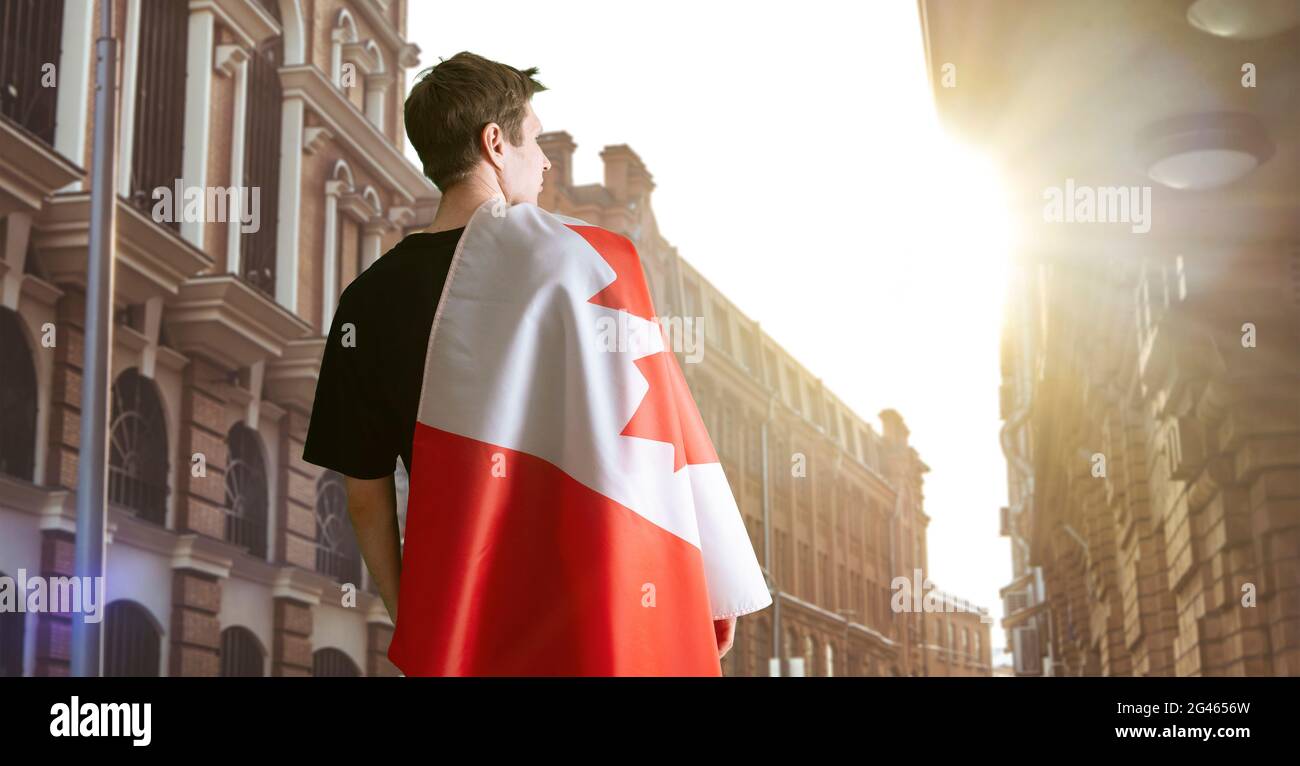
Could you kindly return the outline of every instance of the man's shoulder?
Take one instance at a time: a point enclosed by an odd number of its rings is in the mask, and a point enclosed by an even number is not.
[[[415,233],[402,239],[354,278],[344,289],[340,298],[340,305],[383,307],[394,305],[405,291],[417,290],[427,281],[421,278],[431,273],[435,276],[440,267],[444,272],[454,246],[454,240],[447,242],[447,237]]]

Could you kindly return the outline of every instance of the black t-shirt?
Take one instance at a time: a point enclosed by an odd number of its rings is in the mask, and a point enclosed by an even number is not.
[[[409,473],[414,433],[431,324],[462,228],[442,232],[409,234],[352,281],[340,296],[324,350],[303,456],[304,461],[359,479],[376,479],[393,473],[398,455]]]

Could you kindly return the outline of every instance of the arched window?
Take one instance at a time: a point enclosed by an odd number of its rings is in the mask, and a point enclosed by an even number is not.
[[[183,177],[183,158],[185,87],[189,11],[187,3],[143,2],[140,8],[138,51],[138,71],[131,164],[130,201],[139,208],[149,212],[157,202],[152,196],[154,188],[163,187],[173,193],[176,179]],[[179,231],[181,216],[174,213],[164,224]],[[183,200],[172,199],[173,206],[183,204]]]
[[[160,673],[160,649],[161,635],[152,618],[144,607],[134,602],[118,601],[109,605],[106,611],[104,632],[105,636],[103,677],[158,677]]]
[[[357,244],[358,274],[369,268],[382,254],[382,244],[380,234],[367,223],[361,223],[357,227]],[[382,203],[373,187],[367,186],[361,193],[362,202],[370,208],[369,223],[382,217],[383,210]]]
[[[344,195],[351,193],[354,188],[354,180],[352,172],[346,161],[340,158],[335,164],[331,177],[325,184],[324,190],[326,197],[325,211],[324,254],[324,267],[322,275],[321,327],[323,335],[327,333],[337,306],[337,300],[345,280],[356,275],[352,268],[344,269],[344,235],[343,222],[344,216],[340,214],[339,204]]]
[[[112,388],[108,493],[109,501],[133,511],[141,518],[159,525],[164,525],[166,511],[168,460],[167,436],[162,406],[155,383],[139,374],[137,368],[129,368],[119,375]]]
[[[358,677],[362,674],[356,664],[343,651],[333,648],[325,648],[313,652],[312,675],[318,677]]]
[[[260,226],[257,230],[241,233],[241,275],[253,286],[271,296],[275,296],[278,198],[280,167],[280,137],[283,102],[278,69],[284,59],[283,38],[274,38],[262,44],[249,61],[248,80],[244,181],[247,187],[260,189],[258,201]]]
[[[361,579],[361,559],[354,531],[347,510],[347,496],[343,476],[333,471],[326,471],[317,483],[316,510],[317,545],[316,570],[341,582],[354,584],[359,587]]]
[[[264,653],[260,643],[252,632],[244,627],[235,626],[224,629],[221,634],[221,656],[220,676],[225,677],[262,677],[264,673]]]
[[[4,372],[0,377],[0,473],[34,482],[37,399],[36,373],[31,352],[25,337],[19,316],[8,308],[0,307],[0,367]]]
[[[254,556],[263,559],[266,555],[268,494],[267,473],[260,441],[253,431],[241,423],[235,423],[227,437],[228,456],[225,486],[226,490],[226,540],[245,548]]]
[[[25,613],[14,610],[0,611],[0,677],[18,677],[23,675],[23,660],[25,633]],[[0,579],[7,576],[4,572],[0,572]],[[20,593],[17,597],[24,597]]]
[[[368,121],[382,133],[386,131],[385,108],[387,90],[392,78],[387,72],[382,50],[373,40],[367,40],[366,47],[367,52],[373,55],[377,63],[377,68],[366,77],[364,96],[364,113]]]
[[[341,81],[341,72],[343,60],[342,51],[345,43],[354,43],[359,40],[354,20],[347,9],[343,8],[338,13],[334,27],[331,31],[331,80],[336,87],[342,88]]]

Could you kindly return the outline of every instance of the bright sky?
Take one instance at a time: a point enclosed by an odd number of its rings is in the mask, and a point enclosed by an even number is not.
[[[549,4],[500,0],[489,12],[473,4],[411,2],[407,37],[421,47],[421,69],[465,49],[520,68],[535,66],[547,88],[532,103],[547,130],[568,130],[577,144],[574,183],[603,180],[599,151],[607,144],[627,143],[644,159],[657,185],[651,201],[662,233],[704,275],[879,432],[878,411],[889,406],[900,410],[929,472],[925,484],[930,576],[941,589],[991,609],[994,649],[1005,646],[997,589],[1011,580],[1009,541],[998,536],[998,508],[1007,503],[1006,468],[998,440],[999,331],[1010,234],[996,171],[974,152],[948,142],[935,120],[915,2],[901,0],[854,4],[811,0],[795,4],[661,1],[653,6],[572,0]]]

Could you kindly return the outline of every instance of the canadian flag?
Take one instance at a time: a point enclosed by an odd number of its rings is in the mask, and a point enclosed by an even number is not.
[[[500,199],[484,203],[471,217],[455,252],[430,332],[413,447],[397,621],[387,657],[408,676],[721,676],[713,620],[755,612],[773,603],[733,495],[651,300],[637,252],[627,237],[527,204],[507,205]]]

